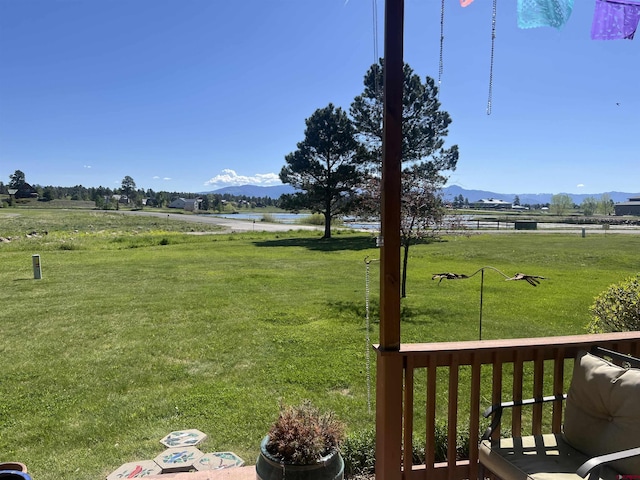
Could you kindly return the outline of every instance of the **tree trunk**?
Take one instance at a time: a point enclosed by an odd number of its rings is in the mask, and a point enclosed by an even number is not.
[[[401,292],[401,298],[406,298],[406,288],[407,268],[408,260],[409,246],[409,242],[403,244],[403,260],[402,269]]]
[[[331,215],[329,212],[325,212],[324,215],[325,219],[324,232],[323,239],[330,239],[331,237]]]

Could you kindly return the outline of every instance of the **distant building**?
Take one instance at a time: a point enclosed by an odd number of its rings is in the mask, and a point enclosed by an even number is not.
[[[633,197],[628,199],[628,201],[616,203],[614,206],[614,211],[616,216],[629,215],[640,215],[640,197]]]
[[[115,195],[111,195],[110,199],[112,199],[116,202],[120,204],[128,204],[131,202],[130,201],[127,195],[121,194],[123,195],[117,194],[113,194]],[[108,202],[110,198],[106,196],[105,198]]]
[[[487,199],[482,199],[476,202],[473,202],[469,205],[473,208],[484,209],[512,209],[513,205],[512,202],[505,201],[491,198]]]
[[[168,208],[175,208],[182,209],[186,211],[195,211],[199,210],[201,199],[197,198],[193,199],[177,198],[171,202],[168,206]]]
[[[38,198],[38,194],[36,189],[29,184],[25,182],[17,190],[15,194],[15,198]]]

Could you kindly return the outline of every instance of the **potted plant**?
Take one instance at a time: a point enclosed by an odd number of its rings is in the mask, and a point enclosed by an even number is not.
[[[27,472],[27,468],[25,464],[20,462],[2,462],[0,465],[0,480],[31,480],[31,476]]]
[[[261,480],[282,480],[286,475],[286,480],[342,480],[344,476],[344,461],[339,451],[339,447],[344,438],[345,427],[343,423],[336,418],[333,412],[322,413],[308,400],[297,406],[281,406],[279,416],[261,443],[261,451],[256,464],[257,477]]]

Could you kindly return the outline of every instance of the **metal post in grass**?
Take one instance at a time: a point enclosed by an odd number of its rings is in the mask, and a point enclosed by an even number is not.
[[[534,275],[529,275],[521,273],[517,273],[512,277],[510,277],[498,269],[491,266],[486,266],[479,269],[471,275],[459,274],[449,272],[436,274],[432,274],[432,280],[439,279],[439,284],[443,279],[450,280],[456,280],[467,279],[472,277],[481,272],[480,296],[479,319],[479,341],[482,337],[483,300],[484,278],[484,270],[489,269],[495,271],[503,276],[508,281],[524,280],[534,287],[540,284],[540,280],[545,278],[545,277]]]
[[[41,279],[42,277],[42,273],[40,260],[40,256],[39,254],[35,254],[33,255],[32,256],[32,260],[34,275],[34,279]]]

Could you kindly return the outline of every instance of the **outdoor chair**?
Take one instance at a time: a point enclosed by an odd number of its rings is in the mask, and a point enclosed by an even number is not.
[[[589,352],[581,351],[576,359],[568,395],[564,395],[508,402],[490,407],[484,413],[485,418],[492,417],[492,423],[480,440],[478,478],[482,479],[489,475],[506,480],[578,479],[582,478],[611,480],[623,478],[640,478],[640,359],[596,347]],[[562,433],[552,433],[519,437],[490,439],[492,432],[499,426],[503,411],[507,408],[560,400],[566,399]]]

